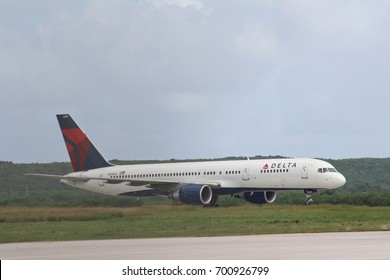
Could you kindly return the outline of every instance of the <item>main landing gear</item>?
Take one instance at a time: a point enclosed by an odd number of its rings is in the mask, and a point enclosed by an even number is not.
[[[313,202],[312,195],[312,194],[317,192],[317,190],[315,189],[305,189],[304,192],[306,196],[306,200],[305,204],[308,205],[309,205]]]
[[[206,207],[216,207],[220,205],[216,204],[218,199],[218,195],[213,195],[211,200],[209,204],[203,206]]]

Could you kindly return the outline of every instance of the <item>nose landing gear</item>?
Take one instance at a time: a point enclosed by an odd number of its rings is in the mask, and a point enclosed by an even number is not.
[[[312,195],[312,194],[317,192],[317,190],[315,189],[306,189],[305,188],[304,193],[306,196],[306,200],[305,204],[308,205],[309,205],[313,202]]]

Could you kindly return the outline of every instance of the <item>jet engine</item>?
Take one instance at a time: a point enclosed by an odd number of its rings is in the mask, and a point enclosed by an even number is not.
[[[207,185],[199,184],[189,184],[182,187],[177,191],[173,194],[173,199],[179,199],[182,203],[196,205],[206,205],[210,203],[213,197],[213,193],[211,188]]]
[[[276,192],[272,191],[264,191],[262,192],[246,192],[233,196],[237,198],[244,199],[250,203],[259,204],[273,203],[275,201],[276,197]]]

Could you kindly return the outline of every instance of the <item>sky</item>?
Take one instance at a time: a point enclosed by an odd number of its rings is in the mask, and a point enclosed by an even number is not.
[[[107,159],[192,159],[234,156],[276,155],[333,159],[390,156],[390,0],[384,0],[257,0],[109,0],[76,0],[62,1],[40,0],[0,0],[0,160],[18,163],[69,161],[55,115],[69,112]]]

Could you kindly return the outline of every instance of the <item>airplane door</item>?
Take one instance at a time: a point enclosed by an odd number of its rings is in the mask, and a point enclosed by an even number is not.
[[[301,178],[304,179],[308,179],[308,168],[305,164],[302,169]]]
[[[102,187],[105,185],[103,180],[99,180],[98,185]],[[100,178],[103,178],[103,173],[101,173],[100,176]]]
[[[242,176],[242,180],[244,181],[248,181],[250,180],[249,169],[249,165],[245,165],[243,171]]]

